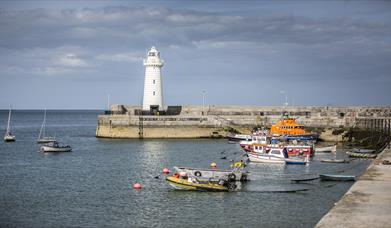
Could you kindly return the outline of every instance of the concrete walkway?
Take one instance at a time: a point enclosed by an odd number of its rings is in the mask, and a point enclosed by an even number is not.
[[[369,227],[373,228],[382,227],[391,227],[391,165],[383,165],[382,161],[387,160],[391,162],[391,149],[385,149],[378,157],[368,168],[368,169],[335,206],[320,220],[316,226],[317,228],[330,227],[336,228],[341,227]]]

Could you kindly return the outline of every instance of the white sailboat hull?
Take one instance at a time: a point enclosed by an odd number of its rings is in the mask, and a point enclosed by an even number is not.
[[[41,149],[42,152],[71,152],[72,150],[72,148],[70,147],[64,147],[60,148],[48,146],[42,146]]]
[[[12,142],[16,141],[16,137],[13,135],[5,135],[4,137],[4,141],[8,142]]]
[[[57,141],[53,138],[47,137],[43,138],[41,138],[37,140],[37,143],[47,143],[53,142]]]

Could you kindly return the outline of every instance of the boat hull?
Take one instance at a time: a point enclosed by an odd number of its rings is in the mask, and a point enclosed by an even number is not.
[[[37,142],[38,144],[47,143],[54,142],[57,140],[48,138],[47,139],[45,138],[41,138],[43,139],[38,139]]]
[[[46,146],[42,146],[41,149],[42,152],[71,152],[72,150],[73,149],[69,147],[59,148]]]
[[[285,163],[288,165],[306,165],[308,162],[304,160],[294,159],[285,159]]]
[[[166,180],[169,184],[171,186],[175,189],[182,190],[204,191],[220,191],[218,192],[224,191],[228,191],[228,188],[224,186],[218,184],[212,183],[196,183],[188,182],[190,181],[184,179],[180,179],[176,177],[171,176],[166,178]]]
[[[218,180],[225,177],[231,178],[231,180],[238,181],[243,181],[247,180],[247,173],[245,170],[241,169],[226,170],[216,169],[203,169],[199,168],[183,167],[173,167],[179,172],[184,172],[188,173],[192,176],[200,177],[208,179],[217,180]]]
[[[321,180],[326,181],[355,181],[355,176],[347,175],[342,175],[326,174],[320,174],[319,176]]]
[[[264,154],[248,153],[248,160],[249,158],[250,162],[263,163],[285,163],[285,158],[275,156],[271,155]]]
[[[13,135],[9,136],[11,135],[7,135],[4,137],[4,141],[7,142],[15,142],[16,141],[16,137]]]

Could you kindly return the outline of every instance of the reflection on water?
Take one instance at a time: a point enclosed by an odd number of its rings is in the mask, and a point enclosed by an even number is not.
[[[213,161],[217,162],[219,168],[229,168],[231,158],[237,160],[242,158],[238,144],[229,144],[224,140],[120,140],[98,139],[94,137],[97,113],[66,112],[48,113],[48,117],[53,124],[50,130],[57,133],[60,139],[74,148],[72,153],[51,154],[45,155],[39,152],[39,146],[35,142],[42,119],[42,113],[16,112],[14,114],[18,128],[14,130],[19,140],[13,144],[0,143],[0,226],[40,227],[77,226],[142,227],[313,227],[317,222],[349,188],[352,183],[323,182],[316,180],[305,183],[293,183],[290,179],[337,171],[348,174],[355,174],[363,172],[369,163],[364,160],[355,160],[347,164],[331,164],[319,162],[324,158],[331,158],[333,154],[320,154],[314,157],[308,166],[273,164],[248,164],[251,181],[241,185],[240,190],[226,193],[194,192],[173,190],[165,181],[161,172],[164,167],[182,166],[207,167]],[[136,182],[140,182],[143,188],[139,191],[133,190],[132,185]],[[57,124],[69,123],[69,128],[55,127]],[[345,157],[343,151],[339,151],[337,157]],[[8,114],[0,112],[0,120]]]

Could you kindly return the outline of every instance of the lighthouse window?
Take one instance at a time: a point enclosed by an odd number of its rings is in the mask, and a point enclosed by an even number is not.
[[[155,80],[153,80],[153,84],[155,84]]]
[[[153,95],[155,95],[155,91],[153,91]]]

